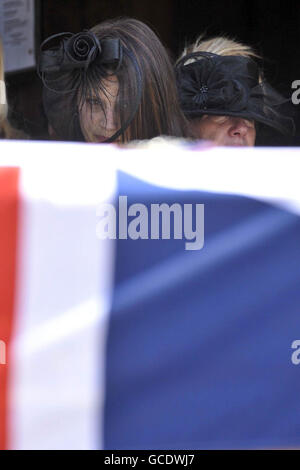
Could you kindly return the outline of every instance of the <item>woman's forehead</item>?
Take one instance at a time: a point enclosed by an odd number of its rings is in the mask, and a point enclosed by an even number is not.
[[[117,75],[113,75],[108,77],[101,80],[101,84],[98,90],[94,89],[92,94],[93,96],[112,97],[116,96],[118,95],[119,87],[119,83],[118,78],[115,76]]]

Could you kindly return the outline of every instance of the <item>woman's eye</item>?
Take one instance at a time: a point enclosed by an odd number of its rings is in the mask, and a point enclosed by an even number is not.
[[[255,125],[254,121],[250,120],[245,120],[246,125],[250,128],[254,128],[255,126]]]
[[[99,99],[91,98],[92,99],[88,99],[87,102],[89,105],[94,107],[97,106],[101,106],[101,101]]]
[[[215,123],[219,124],[223,124],[224,123],[228,120],[228,116],[215,116],[213,119]]]

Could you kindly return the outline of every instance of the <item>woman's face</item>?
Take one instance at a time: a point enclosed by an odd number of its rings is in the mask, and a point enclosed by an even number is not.
[[[224,116],[205,115],[201,118],[190,121],[191,131],[196,138],[214,141],[217,145],[226,146],[255,146],[256,132],[254,121],[238,117]]]
[[[113,75],[108,78],[103,80],[103,87],[105,88],[105,92],[101,91],[98,95],[93,96],[85,101],[79,113],[80,124],[84,138],[87,142],[100,143],[111,137],[119,128],[119,120],[115,109],[116,105],[119,88],[117,76]]]

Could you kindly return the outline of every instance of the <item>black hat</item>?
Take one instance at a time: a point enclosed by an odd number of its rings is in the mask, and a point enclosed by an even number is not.
[[[205,114],[233,116],[255,121],[273,128],[285,134],[293,134],[295,130],[293,119],[282,114],[279,109],[287,101],[267,83],[261,79],[259,66],[253,59],[242,56],[223,56],[206,52],[196,52],[185,56],[176,64],[176,76],[180,102],[183,111],[188,119],[200,117]]]
[[[119,78],[118,108],[117,112],[120,117],[120,127],[116,133],[104,142],[112,142],[125,132],[135,116],[140,104],[142,96],[142,76],[140,68],[135,56],[129,49],[121,44],[120,38],[109,36],[100,40],[92,31],[84,31],[76,34],[68,33],[62,33],[51,36],[42,43],[41,48],[38,72],[44,84],[43,97],[43,103],[48,120],[57,136],[65,140],[84,140],[79,121],[79,116],[80,107],[89,99],[102,92],[107,95],[104,80],[115,74]],[[134,70],[134,80],[128,78],[129,67]],[[56,44],[48,45],[56,40]]]

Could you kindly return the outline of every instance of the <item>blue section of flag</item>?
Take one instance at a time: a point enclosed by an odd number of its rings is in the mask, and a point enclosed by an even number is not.
[[[137,449],[248,448],[300,446],[300,367],[292,363],[292,342],[300,337],[300,218],[288,212],[249,198],[191,191],[176,191],[155,187],[120,173],[119,194],[128,196],[128,205],[139,202],[148,206],[152,203],[205,203],[205,246],[200,251],[184,251],[185,240],[117,240],[117,251],[114,298],[109,328],[107,354],[105,421],[104,437],[106,449]]]

